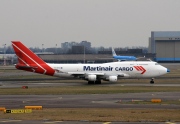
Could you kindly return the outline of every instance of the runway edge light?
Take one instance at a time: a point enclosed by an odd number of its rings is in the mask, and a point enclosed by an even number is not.
[[[0,111],[4,111],[5,109],[5,107],[0,107]]]
[[[163,101],[160,99],[151,99],[151,102],[154,103],[161,103]]]
[[[25,109],[31,109],[38,110],[42,110],[42,106],[25,106]]]
[[[22,89],[28,89],[28,86],[22,86]]]

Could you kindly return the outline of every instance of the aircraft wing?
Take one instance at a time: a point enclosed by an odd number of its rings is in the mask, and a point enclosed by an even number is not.
[[[137,61],[139,59],[145,58],[145,56],[141,57],[137,57]]]
[[[102,73],[93,73],[79,72],[67,72],[68,74],[75,75],[91,75],[104,76],[106,74]],[[116,76],[121,77],[125,77],[130,75],[123,73],[118,73],[118,75]]]
[[[98,75],[103,76],[105,74],[103,73],[91,73],[79,72],[68,72],[68,74],[75,75]]]
[[[124,73],[118,73],[118,76],[119,78],[124,77],[129,77],[129,75]]]
[[[82,76],[82,77],[86,75],[97,75],[98,77],[105,76],[105,77],[109,75],[105,75],[104,73],[85,73],[85,72],[68,72],[68,74],[71,74],[71,75],[75,76],[75,77]],[[129,75],[125,73],[118,73],[118,75],[117,76],[118,78],[122,78],[122,77],[129,77]],[[110,75],[109,76],[110,76]],[[111,76],[112,76],[112,75]]]
[[[84,72],[67,72],[68,74],[75,75],[84,75],[86,73]]]
[[[115,60],[120,62],[123,61],[134,61],[132,60],[127,59],[129,58],[124,59],[126,58],[98,58],[96,59],[109,60]],[[136,59],[144,58],[145,57],[140,57]]]
[[[104,75],[104,73],[93,73],[79,72],[66,72],[69,74],[75,77],[80,78],[84,78],[89,75],[95,75],[100,78],[102,79]]]

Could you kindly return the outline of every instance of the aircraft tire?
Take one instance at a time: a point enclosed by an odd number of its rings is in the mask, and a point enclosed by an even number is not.
[[[94,84],[94,81],[88,81],[88,84]]]
[[[154,81],[152,80],[151,79],[150,84],[154,84]]]
[[[152,78],[150,82],[150,84],[154,84],[154,78]]]
[[[101,80],[97,80],[96,82],[95,80],[95,84],[101,84]]]

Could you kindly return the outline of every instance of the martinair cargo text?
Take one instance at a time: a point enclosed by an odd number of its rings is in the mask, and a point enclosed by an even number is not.
[[[116,82],[119,78],[138,78],[136,79],[145,78],[149,78],[151,79],[150,83],[154,83],[153,77],[157,77],[163,75],[169,72],[169,70],[155,62],[151,61],[132,61],[114,62],[99,64],[50,64],[45,62],[19,41],[12,41],[12,45],[16,54],[18,58],[18,63],[14,66],[18,69],[47,75],[61,77],[67,77],[67,78],[71,77],[83,79],[88,81],[88,84],[100,84],[102,79],[103,80],[112,82]]]

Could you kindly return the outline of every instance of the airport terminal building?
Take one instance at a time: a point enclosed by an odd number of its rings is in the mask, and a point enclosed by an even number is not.
[[[151,37],[149,39],[149,43],[148,52],[150,53],[154,53],[156,54],[156,58],[155,56],[154,61],[161,62],[180,62],[180,31],[152,31],[151,33]]]

